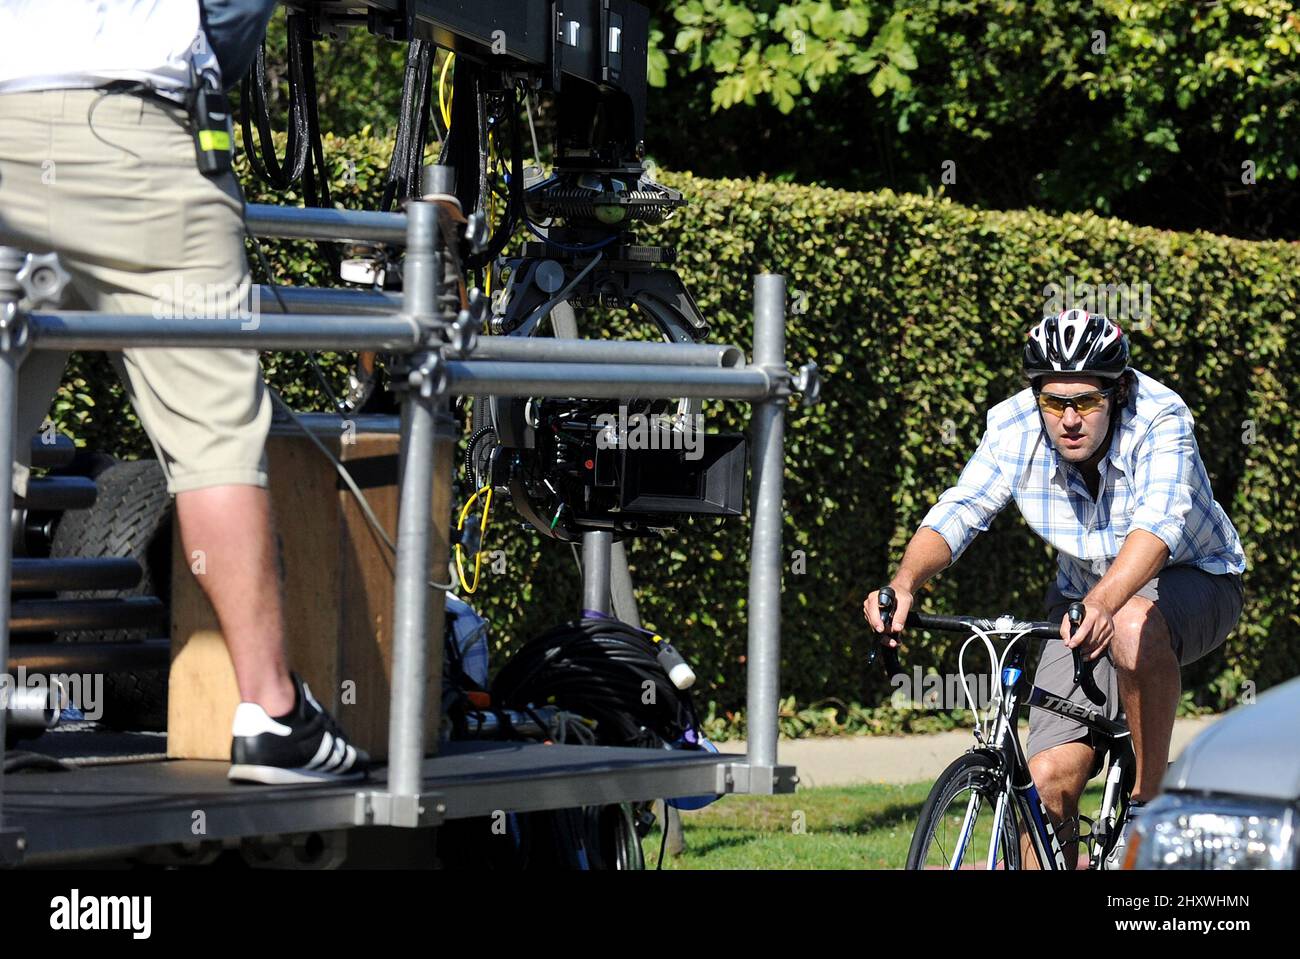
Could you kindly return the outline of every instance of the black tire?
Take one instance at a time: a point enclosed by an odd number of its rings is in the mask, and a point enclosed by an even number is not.
[[[170,599],[172,499],[166,489],[164,473],[156,460],[146,459],[115,463],[97,474],[98,497],[90,509],[66,511],[58,523],[52,542],[52,557],[128,557],[138,560],[143,570],[142,580],[135,588],[110,592],[63,591],[59,598],[156,596],[166,604]],[[166,727],[168,668],[113,672],[105,676],[102,722],[117,728],[161,731]],[[58,634],[57,641],[79,643],[135,641],[158,637],[143,629],[122,629],[103,631],[65,631]]]
[[[1003,787],[996,774],[996,762],[990,755],[972,752],[964,755],[955,761],[939,776],[922,808],[909,852],[906,869],[949,868],[972,793],[980,797],[974,827],[958,866],[962,868],[985,868],[996,801]],[[1020,869],[1020,850],[1014,805],[1009,796],[1003,821],[1000,861],[1005,869]]]
[[[599,808],[599,830],[602,841],[602,857],[605,868],[617,870],[645,870],[645,862],[640,837],[637,832],[632,803],[622,803]]]

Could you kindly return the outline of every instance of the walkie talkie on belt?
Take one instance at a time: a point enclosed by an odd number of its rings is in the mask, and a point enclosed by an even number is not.
[[[232,170],[233,128],[229,100],[221,90],[217,74],[206,71],[197,81],[196,85],[190,92],[187,105],[193,123],[198,167],[201,172],[208,176],[216,176]]]

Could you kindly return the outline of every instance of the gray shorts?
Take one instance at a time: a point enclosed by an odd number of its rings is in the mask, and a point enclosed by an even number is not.
[[[1239,574],[1213,575],[1191,566],[1174,566],[1166,568],[1135,594],[1152,600],[1163,616],[1171,634],[1172,648],[1181,666],[1189,665],[1221,646],[1238,621],[1243,607],[1243,583]],[[1097,746],[1092,732],[1080,722],[1039,709],[1031,709],[1026,753],[1028,757],[1047,749],[1078,740]],[[1073,657],[1060,639],[1045,641],[1033,684],[1060,696],[1073,688]],[[1115,670],[1108,650],[1095,664],[1093,678],[1106,700],[1102,710],[1110,720],[1124,715]],[[1044,598],[1047,621],[1061,622],[1072,599],[1062,596],[1053,581]],[[1088,700],[1080,689],[1073,689],[1068,700],[1084,705]],[[1096,775],[1102,756],[1099,751],[1092,775]]]

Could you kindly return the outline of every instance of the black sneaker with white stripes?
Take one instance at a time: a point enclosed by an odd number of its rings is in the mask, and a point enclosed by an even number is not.
[[[367,754],[351,745],[337,722],[321,707],[300,677],[294,672],[292,678],[295,688],[295,706],[287,715],[272,718],[259,704],[244,702],[237,707],[232,733],[231,765],[228,775],[229,780],[273,785],[358,780],[365,778],[369,762]]]

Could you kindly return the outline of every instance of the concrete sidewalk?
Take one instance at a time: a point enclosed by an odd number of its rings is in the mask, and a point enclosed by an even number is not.
[[[778,762],[796,766],[802,788],[847,785],[872,782],[909,783],[934,780],[949,763],[976,743],[970,728],[959,731],[901,736],[843,736],[779,741]],[[1169,758],[1175,760],[1189,741],[1219,717],[1176,719]],[[722,753],[745,753],[746,745],[742,740],[717,744]],[[1020,732],[1022,745],[1027,732],[1026,724],[1022,722]]]

